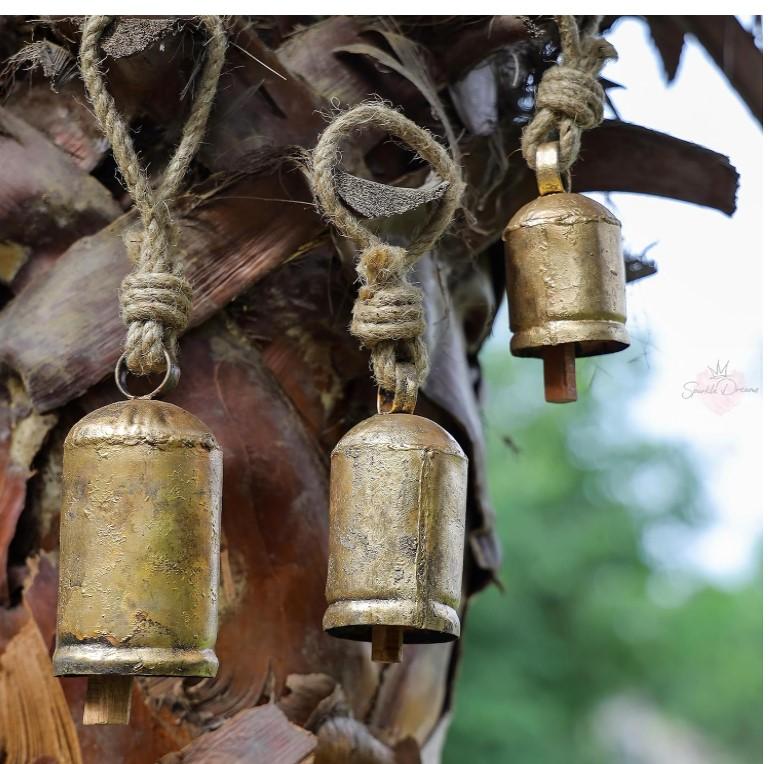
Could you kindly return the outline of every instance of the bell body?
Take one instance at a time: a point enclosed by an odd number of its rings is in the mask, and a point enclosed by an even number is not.
[[[576,356],[591,356],[619,351],[630,345],[626,330],[625,273],[621,242],[621,226],[616,217],[600,204],[582,195],[562,192],[541,196],[521,208],[511,219],[504,233],[506,256],[506,275],[510,323],[512,332],[511,353],[517,356],[542,356],[544,347],[571,344]]]
[[[213,649],[216,638],[222,460],[220,446],[197,418],[175,405],[153,400],[129,400],[100,408],[79,421],[69,433],[64,443],[63,502],[61,515],[60,570],[56,649],[53,658],[55,675],[94,675],[98,674],[214,676],[219,665]]]
[[[365,641],[371,640],[374,627],[398,627],[405,642],[444,642],[458,637],[460,627],[457,609],[460,605],[468,459],[458,444],[442,427],[428,419],[411,414],[378,414],[358,424],[343,437],[332,453],[331,473],[329,562],[326,594],[329,605],[322,626],[333,636]]]

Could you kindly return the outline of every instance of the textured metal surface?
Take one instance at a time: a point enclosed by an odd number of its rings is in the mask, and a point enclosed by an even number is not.
[[[404,642],[444,642],[459,636],[459,620],[456,610],[460,603],[468,460],[456,441],[440,426],[425,418],[410,414],[378,414],[358,424],[343,437],[332,453],[331,473],[329,566],[326,594],[329,605],[322,624],[333,636],[369,641],[373,625],[402,627]]]
[[[544,346],[574,343],[576,356],[598,355],[623,350],[630,343],[626,332],[625,273],[621,244],[620,223],[605,207],[582,195],[571,193],[554,193],[538,198],[521,208],[512,218],[505,231],[507,288],[511,329],[514,333],[510,350],[516,356],[540,356]]]
[[[139,400],[111,404],[91,413],[74,425],[65,442],[64,453],[57,643],[53,659],[55,674],[106,674],[214,676],[218,663],[212,648],[216,638],[222,454],[214,438],[197,418],[177,406],[159,401]]]

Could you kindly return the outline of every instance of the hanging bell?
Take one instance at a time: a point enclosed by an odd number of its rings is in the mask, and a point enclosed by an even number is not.
[[[214,677],[219,664],[213,649],[216,640],[222,453],[214,437],[196,417],[171,403],[138,399],[115,403],[96,410],[77,422],[65,439],[61,522],[59,594],[54,672],[57,676],[87,675],[89,679],[83,723],[128,723],[132,677],[143,675]]]
[[[423,417],[406,413],[378,414],[358,424],[343,437],[332,452],[331,467],[329,564],[326,593],[328,604],[322,627],[332,636],[372,642],[372,661],[400,662],[403,643],[433,643],[451,641],[459,636],[460,624],[456,610],[460,605],[468,459],[456,441],[440,425]]]
[[[626,328],[625,270],[621,242],[621,225],[617,218],[602,205],[582,195],[566,192],[558,166],[558,143],[541,144],[536,157],[539,197],[521,208],[511,219],[504,232],[506,251],[506,277],[510,323],[513,335],[510,348],[514,356],[543,357],[546,401],[559,403],[577,400],[574,358],[612,353],[625,349],[630,344]]]

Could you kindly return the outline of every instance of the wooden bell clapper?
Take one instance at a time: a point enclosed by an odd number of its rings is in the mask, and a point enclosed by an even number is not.
[[[140,165],[125,124],[104,84],[99,40],[113,19],[109,16],[91,16],[84,25],[80,53],[81,71],[90,99],[139,214],[143,232],[124,238],[135,270],[121,284],[122,317],[128,328],[125,349],[116,366],[116,384],[126,400],[95,410],[73,425],[64,445],[56,647],[53,658],[55,676],[88,676],[83,724],[127,724],[134,676],[214,676],[219,665],[213,649],[217,634],[217,612],[222,453],[214,437],[196,417],[175,405],[153,399],[173,389],[178,381],[177,335],[185,329],[191,309],[191,288],[174,257],[179,230],[169,210],[203,136],[225,56],[226,38],[220,20],[214,16],[200,18],[208,33],[207,53],[193,108],[178,146],[155,192]],[[133,395],[127,387],[127,375],[143,376],[162,373],[162,384],[146,395]]]
[[[573,16],[559,16],[558,20],[563,60],[546,71],[537,90],[535,115],[522,134],[522,151],[530,167],[535,170],[539,197],[521,208],[508,223],[504,233],[506,261],[506,282],[512,338],[510,351],[516,356],[543,358],[545,399],[551,403],[565,403],[577,400],[575,358],[622,351],[630,344],[626,329],[625,273],[619,221],[602,205],[565,187],[565,176],[569,187],[569,169],[578,155],[582,131],[598,125],[602,118],[604,93],[597,77],[600,67],[616,53],[609,43],[596,35],[596,25],[590,24],[581,36]]]
[[[407,280],[410,269],[446,230],[460,202],[464,187],[456,164],[430,134],[399,113],[379,103],[364,103],[338,116],[322,134],[311,156],[309,175],[320,209],[342,234],[353,240],[360,250],[357,270],[362,285],[354,306],[351,332],[371,353],[371,366],[378,388],[376,414],[353,427],[339,442],[331,455],[329,560],[323,628],[333,637],[370,642],[372,661],[400,662],[403,644],[443,642],[458,638],[460,626],[456,610],[460,603],[468,459],[453,437],[435,422],[413,414],[419,389],[427,373],[428,359],[422,336],[425,326],[421,290]],[[435,210],[412,244],[406,248],[390,245],[373,234],[342,203],[336,189],[336,167],[342,143],[363,125],[380,128],[403,142],[429,163],[446,186]]]

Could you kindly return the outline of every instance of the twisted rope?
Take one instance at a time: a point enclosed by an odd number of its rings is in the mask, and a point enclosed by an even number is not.
[[[80,66],[83,79],[97,119],[112,148],[116,163],[140,217],[142,233],[131,232],[124,238],[129,257],[135,264],[134,271],[122,281],[120,298],[122,317],[128,329],[125,345],[125,360],[130,372],[140,375],[163,372],[166,366],[165,349],[174,363],[177,351],[177,338],[187,325],[191,310],[192,291],[176,256],[180,230],[170,212],[170,204],[179,191],[188,168],[203,138],[225,57],[227,39],[218,16],[202,16],[202,23],[210,34],[206,59],[190,114],[183,129],[180,141],[155,192],[151,187],[147,174],[140,166],[126,123],[118,111],[114,100],[107,90],[101,67],[99,41],[114,16],[90,16],[84,25],[80,49]]]
[[[618,57],[615,48],[603,38],[597,36],[599,17],[581,35],[574,16],[559,16],[557,20],[562,50],[562,61],[546,71],[537,90],[534,117],[522,132],[522,152],[529,166],[535,171],[537,147],[541,144],[558,137],[559,147],[559,171],[565,173],[576,160],[580,149],[582,131],[594,128],[602,122],[604,103],[604,90],[596,77],[606,61]]]
[[[362,284],[355,303],[350,331],[371,353],[372,372],[379,389],[392,394],[392,411],[413,411],[419,386],[426,380],[428,369],[427,351],[422,338],[425,326],[422,290],[408,281],[408,274],[420,257],[431,248],[448,227],[461,200],[465,188],[458,166],[431,134],[403,115],[381,103],[366,102],[342,113],[322,133],[310,157],[308,176],[320,209],[341,234],[353,240],[361,251],[356,269]],[[334,175],[340,159],[340,144],[357,130],[367,126],[377,127],[398,138],[425,160],[448,186],[435,211],[408,248],[390,245],[374,234],[342,204],[336,190]]]

